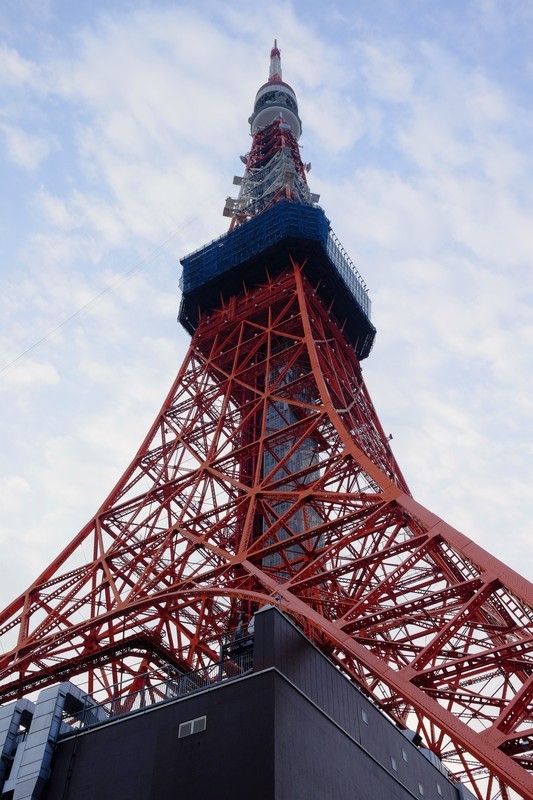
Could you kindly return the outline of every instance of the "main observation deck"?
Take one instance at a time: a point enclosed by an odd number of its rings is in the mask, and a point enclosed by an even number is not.
[[[251,288],[265,280],[267,273],[272,277],[289,266],[289,256],[301,263],[305,263],[304,272],[311,282],[318,287],[318,292],[344,330],[359,359],[367,357],[371,351],[376,331],[370,320],[370,300],[364,282],[332,231],[328,220],[321,208],[285,200],[278,202],[262,213],[182,259],[183,272],[180,284],[183,292],[178,321],[192,334],[196,329],[200,314],[218,307],[222,298],[226,299],[241,292],[243,281]]]

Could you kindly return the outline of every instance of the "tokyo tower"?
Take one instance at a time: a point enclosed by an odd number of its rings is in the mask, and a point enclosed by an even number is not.
[[[169,674],[182,675],[219,664],[220,649],[251,631],[254,614],[269,604],[291,619],[321,652],[400,728],[408,728],[481,800],[533,796],[533,585],[414,500],[394,457],[361,374],[360,361],[369,356],[375,336],[366,287],[309,188],[298,144],[302,128],[295,92],[283,79],[277,43],[271,51],[269,80],[258,90],[250,121],[252,138],[236,199],[227,199],[224,214],[231,219],[229,232],[183,259],[182,296],[179,320],[192,337],[187,355],[156,419],[129,467],[91,520],[20,597],[0,613],[0,700],[6,705],[66,679],[114,699],[118,684],[123,707],[141,686],[149,688]]]

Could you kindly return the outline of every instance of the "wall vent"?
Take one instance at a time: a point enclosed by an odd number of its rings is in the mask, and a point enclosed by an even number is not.
[[[180,739],[206,730],[206,715],[180,723],[178,734],[178,738]]]

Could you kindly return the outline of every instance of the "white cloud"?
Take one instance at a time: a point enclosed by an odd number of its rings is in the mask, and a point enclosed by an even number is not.
[[[8,368],[3,376],[3,383],[9,387],[17,386],[25,390],[30,389],[34,390],[43,385],[54,385],[58,383],[60,379],[57,369],[52,364],[40,362],[28,357],[22,356],[19,361],[13,363],[13,366]]]
[[[58,227],[68,231],[75,227],[79,224],[67,206],[65,199],[54,195],[41,186],[39,188],[35,198],[38,209],[48,223],[53,227]]]
[[[22,57],[15,49],[0,43],[0,84],[9,85],[19,85],[28,84],[34,81],[38,73],[38,71],[34,63]]]
[[[375,43],[363,43],[361,49],[364,55],[365,61],[362,71],[366,78],[371,92],[374,97],[393,102],[405,102],[411,98],[414,79],[410,66],[406,61],[405,53],[401,52],[403,48],[394,47],[393,43],[387,41],[379,44]],[[400,52],[394,52],[399,48]]]
[[[315,120],[323,119],[322,125],[314,127],[313,132],[316,146],[329,149],[332,153],[342,153],[355,145],[362,135],[365,123],[362,116],[353,100],[348,97],[343,101],[340,92],[324,87],[307,99],[305,109],[310,118]]]
[[[6,124],[0,124],[0,131],[4,134],[7,150],[7,154],[9,158],[13,163],[30,171],[34,171],[39,165],[50,153],[50,144],[44,137],[29,133],[20,128]]]
[[[0,504],[3,509],[7,510],[21,502],[21,498],[27,497],[31,487],[26,479],[17,475],[9,475],[0,479]],[[4,546],[8,543],[3,542]]]
[[[297,91],[304,128],[304,159],[312,161],[311,189],[321,192],[326,213],[371,286],[379,339],[365,368],[370,390],[416,497],[502,557],[501,530],[513,528],[509,558],[521,565],[529,515],[526,495],[532,482],[531,453],[524,441],[533,396],[528,365],[532,344],[530,263],[532,251],[530,113],[516,106],[510,80],[458,55],[455,42],[430,36],[418,26],[389,34],[384,14],[374,5],[378,32],[365,26],[363,11],[345,10],[343,25],[286,3],[270,3],[267,29],[264,9],[217,5],[213,13],[157,4],[129,12],[114,6],[63,38],[53,56],[36,54],[34,65],[11,50],[11,86],[42,86],[30,118],[17,116],[26,94],[6,124],[18,131],[45,130],[57,138],[49,173],[31,188],[40,220],[27,220],[2,299],[4,352],[17,352],[89,302],[89,308],[48,342],[24,380],[10,379],[3,392],[7,409],[27,409],[25,421],[10,416],[12,431],[2,430],[4,445],[29,463],[22,472],[43,512],[27,529],[27,538],[36,537],[44,563],[93,514],[142,439],[179,366],[186,339],[176,326],[178,258],[226,229],[220,210],[249,141],[246,122],[258,86],[266,79],[270,45],[276,35],[282,48],[284,76]],[[167,248],[122,281],[120,277],[174,232]],[[28,580],[38,558],[32,554],[22,566]],[[89,301],[118,278],[118,285],[93,304]],[[29,441],[43,457],[31,468]],[[472,27],[467,33],[483,44],[484,31]],[[24,503],[8,524],[15,533]]]

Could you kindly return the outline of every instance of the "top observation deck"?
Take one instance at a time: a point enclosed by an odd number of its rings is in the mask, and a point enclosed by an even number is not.
[[[222,298],[226,299],[241,292],[243,280],[250,288],[266,279],[266,270],[272,277],[287,268],[290,256],[301,263],[305,262],[304,273],[314,284],[318,284],[318,292],[344,330],[359,359],[367,358],[372,347],[376,331],[370,320],[370,301],[365,284],[355,267],[331,230],[329,221],[321,208],[286,200],[281,200],[259,215],[250,218],[236,228],[182,259],[183,272],[180,283],[183,293],[178,319],[188,332],[194,333],[198,323],[199,315],[218,307]]]

